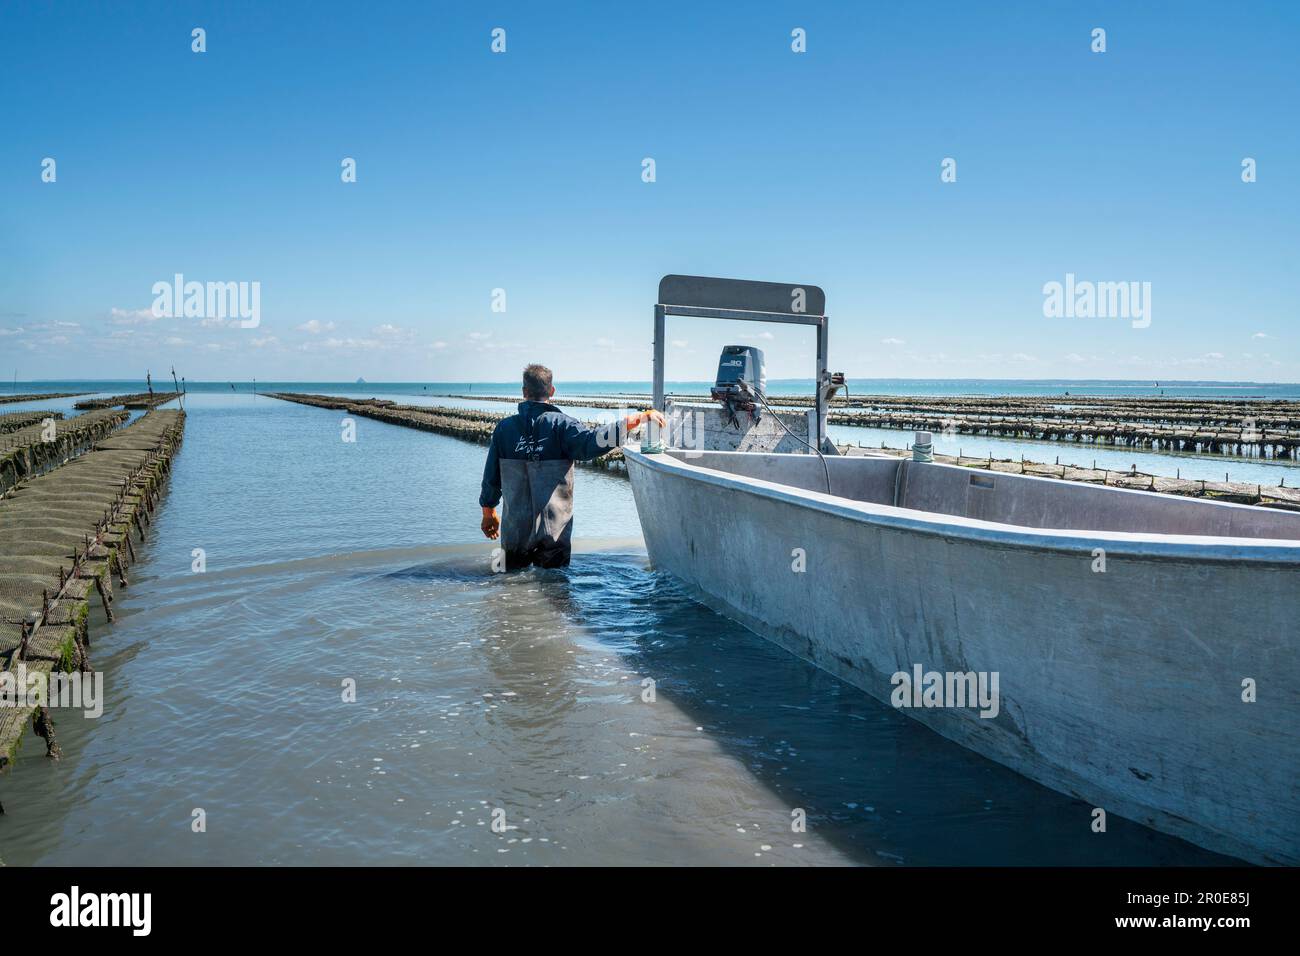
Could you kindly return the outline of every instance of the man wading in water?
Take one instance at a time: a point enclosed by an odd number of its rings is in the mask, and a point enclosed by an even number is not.
[[[573,461],[593,459],[623,444],[629,432],[649,420],[664,428],[665,418],[656,409],[633,414],[607,426],[589,428],[547,402],[555,393],[550,369],[533,363],[523,371],[523,398],[517,414],[500,421],[492,435],[484,471],[480,501],[483,514],[481,528],[486,537],[495,540],[500,535],[508,571],[533,565],[554,569],[569,565],[572,528]],[[499,521],[495,508],[504,496],[504,515]]]

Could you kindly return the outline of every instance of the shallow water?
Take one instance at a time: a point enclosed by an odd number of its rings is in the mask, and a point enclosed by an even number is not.
[[[1090,832],[1090,807],[1030,782],[956,745],[686,598],[670,579],[648,569],[629,486],[621,477],[578,470],[576,535],[581,547],[568,571],[494,575],[477,524],[482,447],[360,418],[354,445],[341,441],[341,413],[240,394],[189,394],[185,439],[151,536],[116,603],[117,624],[92,620],[92,659],[105,675],[107,705],[98,721],[55,711],[64,760],[48,762],[30,734],[16,767],[0,780],[0,860],[7,864],[871,864],[1200,864],[1223,859],[1112,816],[1105,836]],[[791,831],[795,810],[807,812],[807,833]],[[194,809],[206,812],[206,833],[190,829]],[[205,551],[206,571],[192,571],[193,549]],[[356,681],[356,703],[342,701],[346,680]],[[655,701],[642,700],[646,678],[654,680]],[[494,810],[504,811],[504,833],[492,829]]]

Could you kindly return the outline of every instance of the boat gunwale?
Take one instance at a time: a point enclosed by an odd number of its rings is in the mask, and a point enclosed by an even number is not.
[[[755,495],[894,530],[958,539],[1005,547],[1072,553],[1091,552],[1090,543],[1104,543],[1107,554],[1163,560],[1270,565],[1292,570],[1300,568],[1300,540],[1070,529],[1041,529],[856,500],[691,464],[668,453],[649,455],[630,448],[623,448],[625,459],[648,469]],[[1114,488],[1109,491],[1143,495],[1155,494],[1139,490]],[[755,453],[718,451],[709,454],[738,455]],[[1053,481],[1036,476],[1015,476],[1034,481]],[[1219,502],[1207,502],[1226,507],[1249,507]]]

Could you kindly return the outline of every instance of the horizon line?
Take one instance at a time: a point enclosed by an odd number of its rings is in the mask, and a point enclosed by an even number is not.
[[[936,376],[918,377],[849,377],[849,381],[946,382],[1012,382],[1078,384],[1116,384],[1158,387],[1181,385],[1249,386],[1259,387],[1300,385],[1300,381],[1272,381],[1200,379],[1090,378],[1070,379],[1058,377],[1040,378],[969,378]],[[370,385],[496,385],[516,383],[515,379],[484,380],[352,380],[265,378],[260,381],[285,384]],[[110,377],[21,380],[9,379],[10,388],[17,385],[96,383],[145,381],[132,376]],[[625,384],[653,380],[647,379],[577,379],[569,381],[587,384]],[[254,383],[258,379],[195,379],[194,384]],[[812,376],[768,377],[768,382],[813,382]],[[665,384],[706,382],[710,379],[666,379]],[[162,390],[163,379],[156,387]],[[1150,380],[1152,385],[1143,385]]]

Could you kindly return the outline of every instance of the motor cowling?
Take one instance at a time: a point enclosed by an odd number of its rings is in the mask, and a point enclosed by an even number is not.
[[[723,348],[714,385],[711,390],[711,397],[730,409],[754,412],[760,407],[760,398],[765,398],[766,377],[763,351],[754,346],[730,345]]]

